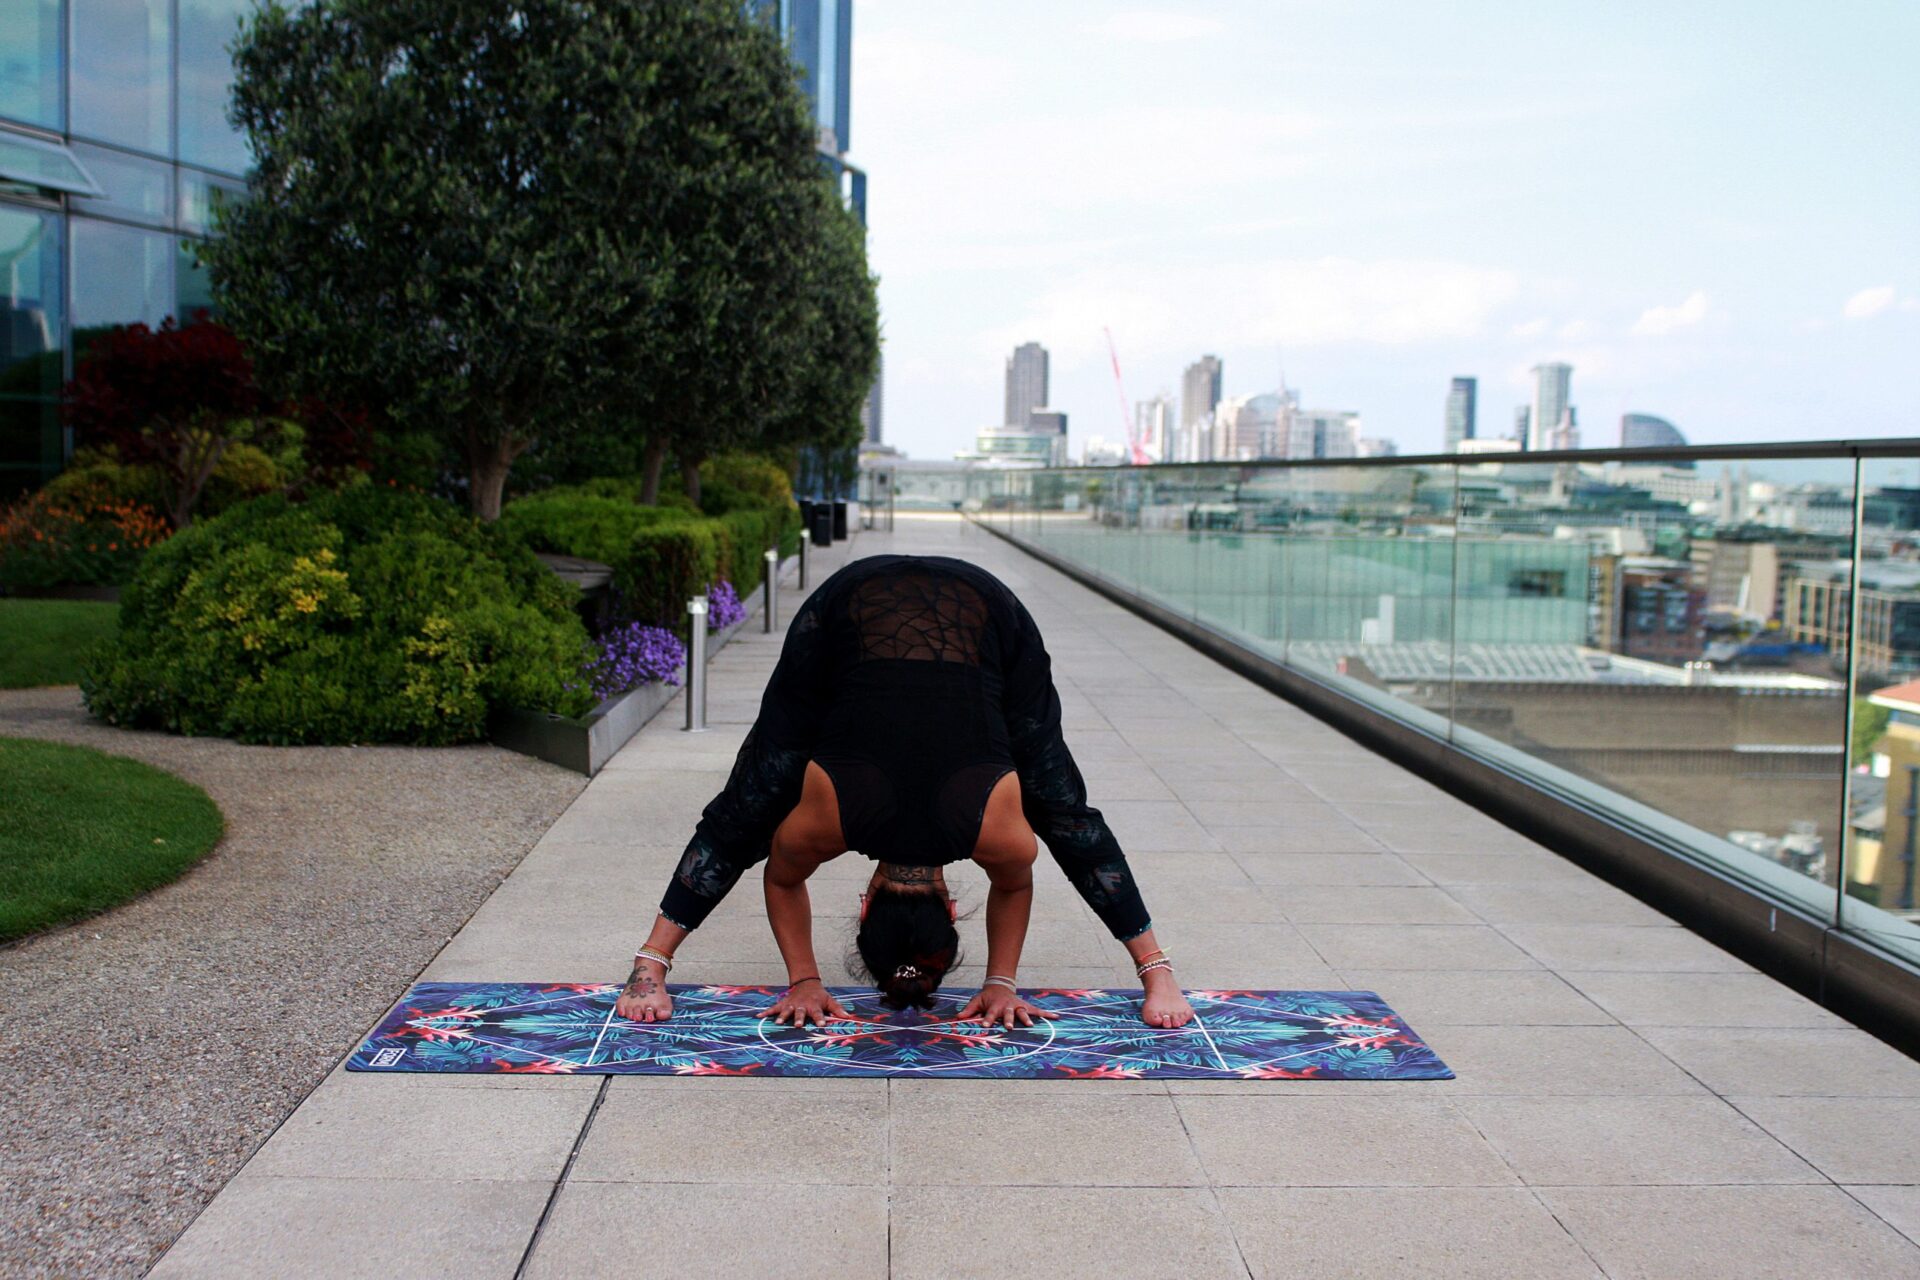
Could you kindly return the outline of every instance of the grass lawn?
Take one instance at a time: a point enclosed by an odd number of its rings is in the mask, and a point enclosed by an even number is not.
[[[97,913],[179,877],[218,842],[225,821],[215,803],[197,787],[143,763],[81,747],[14,738],[0,738],[0,897],[0,942]]]
[[[0,690],[78,683],[80,656],[90,645],[113,635],[117,625],[117,605],[103,602],[0,598]]]

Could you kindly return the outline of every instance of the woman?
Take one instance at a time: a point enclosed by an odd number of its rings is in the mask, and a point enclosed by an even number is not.
[[[1158,944],[1126,859],[1098,810],[1087,804],[1084,782],[1061,736],[1060,705],[1038,628],[1013,592],[983,568],[950,557],[887,554],[856,560],[833,574],[802,604],[725,788],[704,810],[615,1008],[621,1016],[648,1023],[672,1013],[666,982],[675,951],[753,863],[768,860],[764,883],[769,920],[789,971],[789,987],[768,1015],[797,1026],[848,1016],[826,991],[814,960],[807,879],[828,860],[855,849],[879,863],[862,900],[856,954],[890,1008],[926,1007],[959,953],[953,906],[940,867],[971,857],[988,875],[986,980],[959,1017],[1011,1026],[1045,1014],[1019,996],[1014,979],[1030,916],[1036,831],[1083,898],[1133,957],[1143,984],[1142,1021],[1157,1027],[1182,1027],[1193,1015]]]

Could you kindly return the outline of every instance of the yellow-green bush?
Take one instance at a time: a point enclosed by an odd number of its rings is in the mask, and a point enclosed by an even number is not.
[[[110,722],[269,743],[456,742],[482,737],[489,708],[510,705],[579,715],[593,702],[579,677],[588,639],[572,608],[574,592],[513,541],[439,500],[363,484],[298,506],[275,494],[196,523],[150,553],[123,593],[119,634],[84,661],[81,685],[89,710]]]

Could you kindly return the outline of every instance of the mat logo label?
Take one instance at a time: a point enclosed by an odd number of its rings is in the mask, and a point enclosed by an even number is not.
[[[407,1051],[405,1047],[390,1047],[379,1050],[372,1058],[370,1064],[374,1068],[391,1067],[398,1063]]]

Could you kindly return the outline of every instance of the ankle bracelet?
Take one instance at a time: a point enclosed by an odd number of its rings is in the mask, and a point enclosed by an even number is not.
[[[673,968],[673,959],[671,955],[648,944],[643,944],[636,952],[637,958],[646,958],[661,964],[669,973]]]
[[[1158,970],[1171,971],[1171,961],[1163,956],[1160,958],[1145,962],[1136,967],[1136,976],[1143,978],[1148,973]]]

